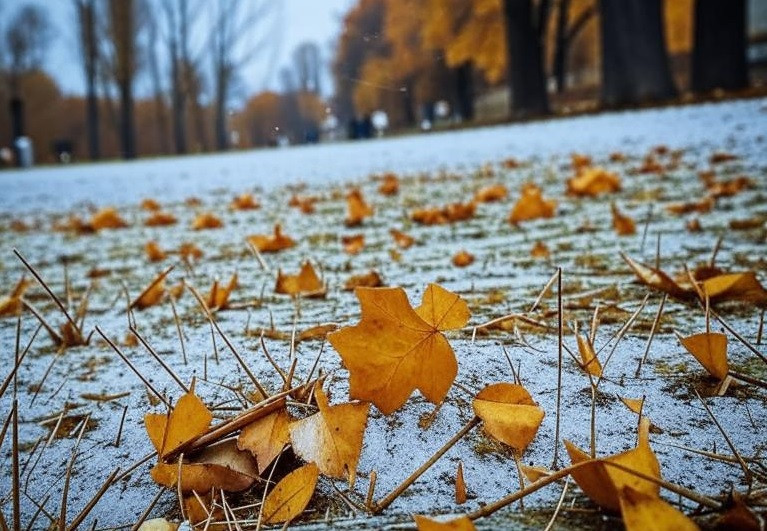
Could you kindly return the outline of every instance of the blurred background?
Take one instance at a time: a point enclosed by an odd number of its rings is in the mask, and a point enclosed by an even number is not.
[[[763,0],[49,0],[0,0],[0,167],[196,153],[376,137],[645,105],[666,105],[721,98],[759,96],[767,93],[767,3]]]

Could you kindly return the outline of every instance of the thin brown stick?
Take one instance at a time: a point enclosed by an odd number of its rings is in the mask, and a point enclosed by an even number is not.
[[[748,349],[760,358],[763,362],[767,363],[767,358],[762,354],[747,340],[741,335],[724,320],[718,313],[713,310],[710,312],[719,323],[726,329]]]
[[[365,506],[368,511],[370,511],[372,507],[375,490],[377,479],[377,474],[376,470],[372,470],[369,476],[369,483],[365,499]]]
[[[167,373],[181,388],[185,393],[189,393],[189,388],[184,384],[176,374],[162,359],[159,355],[135,328],[132,325],[129,330],[141,343],[145,348]]]
[[[475,416],[471,419],[449,440],[439,449],[422,465],[380,501],[372,504],[371,511],[374,514],[378,514],[388,507],[394,501],[444,454],[470,431],[481,422],[480,418]]]
[[[78,449],[91,415],[87,415],[84,420],[81,427],[76,441],[72,451],[72,456],[67,467],[66,472],[64,486],[62,490],[62,497],[60,515],[59,514],[58,525],[59,531],[66,531],[66,516],[68,500],[68,493],[72,471],[78,454]]]
[[[57,296],[53,292],[38,273],[21,254],[18,250],[14,248],[13,251],[17,257],[32,274],[43,288],[47,292],[57,305],[74,328],[79,331],[76,321],[70,316],[65,306]]]
[[[72,521],[68,527],[68,531],[72,531],[78,528],[79,526],[96,505],[103,495],[114,483],[114,479],[119,472],[120,468],[118,466],[107,478],[95,495],[86,505],[83,509]]]
[[[664,293],[650,331],[644,352],[635,372],[635,378],[639,378],[642,367],[645,362],[650,350],[652,342],[657,330],[668,294]]]
[[[264,331],[262,330],[259,338],[261,346],[265,356],[270,363],[283,381],[283,386],[289,387],[287,375],[272,357],[266,345],[264,338]]]
[[[12,427],[12,488],[13,526],[14,530],[20,529],[21,522],[20,503],[19,451],[18,416],[18,400],[14,399],[12,412],[13,416]]]
[[[568,476],[565,481],[563,489],[557,504],[553,513],[547,525],[544,529],[544,531],[549,531],[551,530],[563,504],[567,491],[569,484],[570,476]]]
[[[697,390],[694,390],[697,397],[705,409],[708,415],[717,427],[738,461],[738,463],[743,471],[746,480],[749,484],[751,482],[752,474],[750,470],[744,461],[734,444],[705,401],[700,395]]]
[[[10,373],[8,374],[0,387],[0,398],[3,396],[11,381],[15,381],[17,371],[24,359],[37,335],[41,329],[43,325],[39,324],[32,336],[26,347],[16,359],[14,366]]]
[[[759,387],[767,389],[767,382],[739,372],[733,371],[728,371],[728,375],[734,379],[738,380],[755,385]]]
[[[174,298],[172,295],[169,299],[172,311],[181,347],[183,359],[184,364],[187,365],[188,363],[186,351],[185,344],[184,336],[180,321],[175,304]]]
[[[121,436],[128,408],[128,405],[124,406],[117,434],[115,440],[113,444],[116,448],[119,448],[121,440]]]
[[[644,249],[645,244],[650,222],[651,222],[653,211],[653,203],[649,203],[648,210],[644,225],[641,243],[640,246],[640,253],[642,253]]]
[[[556,469],[557,467],[559,444],[561,403],[562,380],[563,358],[563,319],[562,296],[562,270],[560,266],[557,271],[557,287],[558,309],[558,362],[556,407],[555,426],[554,449],[552,468]]]
[[[760,318],[758,328],[757,330],[756,345],[761,345],[762,338],[763,334],[765,313],[766,309],[762,309],[760,313]]]
[[[528,312],[531,313],[535,311],[543,298],[551,287],[555,281],[561,274],[561,268],[558,268],[554,273],[550,279],[543,288],[536,299]]]

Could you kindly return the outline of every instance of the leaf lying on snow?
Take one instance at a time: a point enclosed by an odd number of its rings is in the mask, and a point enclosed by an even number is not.
[[[626,486],[621,489],[619,498],[621,514],[626,531],[643,531],[651,529],[655,531],[696,531],[700,528],[689,518],[680,511],[660,498],[635,489],[630,486]]]
[[[714,332],[704,332],[684,337],[678,336],[680,343],[684,346],[686,350],[692,354],[711,375],[721,380],[727,376],[729,369],[727,357],[727,338],[725,334]]]
[[[233,210],[248,210],[257,209],[261,206],[251,193],[242,193],[242,194],[235,196],[232,200],[229,207]]]
[[[410,216],[412,220],[418,223],[426,225],[432,225],[443,224],[466,220],[470,219],[474,216],[477,204],[472,201],[467,203],[452,203],[442,207],[430,207],[418,209],[412,212]]]
[[[500,201],[504,199],[508,196],[508,190],[504,184],[496,184],[494,185],[489,185],[481,188],[476,191],[474,198],[475,201],[483,203]]]
[[[284,477],[265,498],[262,510],[264,524],[271,524],[285,522],[292,520],[299,516],[307,506],[314,492],[319,475],[318,466],[312,462],[293,471]]]
[[[618,192],[621,188],[621,181],[619,177],[616,173],[610,172],[600,167],[592,167],[582,167],[577,170],[575,177],[568,179],[567,184],[567,192],[569,195],[582,196],[597,196],[602,194]]]
[[[267,468],[282,451],[285,446],[290,440],[290,425],[293,420],[285,408],[281,408],[259,419],[243,428],[237,440],[238,449],[250,451],[256,458],[259,471],[263,474]]]
[[[523,386],[509,383],[495,383],[487,386],[478,393],[472,404],[475,414],[483,420],[484,429],[489,435],[522,453],[534,438],[544,417],[544,411],[533,400],[529,393]]]
[[[127,222],[123,219],[120,216],[116,209],[112,207],[106,207],[101,209],[92,215],[89,225],[93,230],[114,229],[124,228],[128,226]]]
[[[279,269],[275,287],[275,293],[286,294],[293,296],[301,295],[305,297],[322,297],[327,293],[324,285],[309,261],[303,263],[299,273],[295,275],[290,275],[284,274]]]
[[[470,315],[466,302],[457,295],[435,284],[430,284],[425,292],[421,306],[415,309],[410,306],[405,291],[401,288],[357,288],[355,292],[360,302],[362,315],[359,323],[328,335],[328,339],[340,356],[350,373],[350,394],[352,398],[373,402],[386,415],[402,406],[415,389],[419,389],[429,402],[438,403],[445,397],[457,373],[457,364],[453,350],[441,331],[464,327]]]
[[[209,212],[204,212],[197,215],[193,221],[191,229],[195,230],[216,229],[223,227],[223,223],[220,218]]]
[[[144,421],[149,438],[161,458],[169,454],[187,442],[197,437],[206,431],[210,425],[212,419],[212,415],[206,406],[194,393],[194,387],[190,391],[181,396],[176,405],[168,414],[158,414],[150,413],[145,415]]]
[[[554,216],[557,203],[555,200],[547,200],[543,198],[541,189],[532,183],[526,183],[522,188],[520,197],[510,213],[509,218],[510,223],[515,224],[524,221],[542,218],[550,218]]]
[[[621,236],[626,236],[636,234],[636,225],[633,219],[619,211],[617,206],[614,202],[611,203],[612,223],[614,229],[617,234]]]
[[[399,179],[395,174],[391,173],[385,173],[381,179],[381,183],[378,188],[379,193],[383,195],[389,196],[398,194],[399,188]]]
[[[330,406],[326,396],[320,386],[315,386],[315,397],[319,411],[315,414],[295,422],[290,427],[290,439],[294,452],[305,461],[315,463],[323,475],[349,480],[350,487],[353,487],[356,477],[356,470],[362,447],[364,433],[367,422],[370,404],[366,403],[348,403]]]
[[[352,235],[342,236],[341,241],[345,252],[351,255],[356,255],[364,248],[365,244],[365,239],[364,234],[358,234]]]
[[[360,190],[354,187],[347,195],[347,216],[344,223],[348,226],[355,226],[361,224],[365,218],[372,216],[373,210],[366,202]]]
[[[31,284],[31,281],[22,276],[12,291],[6,296],[0,298],[0,316],[6,316],[17,315],[23,309],[23,304],[21,299],[24,293]]]
[[[140,310],[158,304],[162,299],[165,294],[164,280],[174,267],[171,266],[157,276],[130,304],[130,309],[137,308]]]
[[[415,239],[411,236],[407,234],[396,229],[390,229],[390,233],[396,245],[402,249],[406,249],[410,247],[415,243]]]
[[[210,292],[206,300],[207,307],[211,309],[222,309],[227,307],[229,298],[231,293],[238,285],[238,278],[237,273],[234,273],[226,286],[219,285],[218,280],[215,280]]]
[[[161,249],[159,245],[156,241],[153,240],[146,243],[144,248],[147,259],[151,262],[155,262],[164,260],[167,256],[165,252]]]
[[[151,227],[166,226],[172,225],[177,223],[177,218],[172,214],[165,212],[159,211],[155,211],[148,217],[146,219],[144,223],[146,227],[147,226]]]
[[[376,271],[372,270],[367,273],[352,276],[347,279],[344,285],[344,290],[349,291],[353,290],[358,287],[378,287],[383,286],[383,281],[380,275]]]
[[[473,531],[476,529],[472,521],[465,515],[449,520],[435,520],[423,515],[414,515],[414,519],[418,531]]]
[[[281,224],[275,224],[273,235],[252,235],[247,237],[247,241],[255,247],[261,252],[276,252],[293,247],[297,243],[291,238],[283,234],[281,228]]]

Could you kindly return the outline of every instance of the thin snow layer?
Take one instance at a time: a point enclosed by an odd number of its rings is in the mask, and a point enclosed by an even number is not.
[[[186,157],[44,168],[0,172],[0,211],[27,212],[38,210],[65,210],[82,203],[126,205],[148,196],[158,196],[167,201],[177,201],[192,195],[204,195],[223,187],[235,189],[257,186],[271,188],[288,183],[304,182],[318,184],[359,179],[373,173],[388,171],[403,173],[469,168],[505,157],[547,157],[572,151],[596,153],[618,150],[643,151],[661,141],[672,148],[693,145],[715,148],[726,147],[739,138],[753,141],[767,131],[766,100],[743,101],[614,113],[438,133],[363,141]]]
[[[66,298],[62,261],[66,261],[75,306],[92,283],[85,331],[97,326],[121,345],[127,333],[126,302],[171,262],[148,264],[142,246],[151,239],[170,251],[191,240],[206,252],[203,261],[190,267],[178,263],[167,284],[185,280],[206,293],[215,278],[226,280],[237,270],[240,284],[231,298],[240,309],[219,312],[218,322],[253,372],[272,391],[283,383],[260,349],[258,329],[273,326],[285,334],[328,321],[350,326],[360,319],[355,294],[341,289],[347,277],[376,268],[388,285],[404,287],[415,306],[430,281],[463,295],[473,312],[469,328],[448,333],[460,366],[456,382],[439,411],[416,393],[403,408],[387,418],[372,407],[352,499],[364,499],[370,472],[377,471],[376,499],[383,497],[472,418],[471,396],[487,384],[513,379],[506,353],[526,388],[546,412],[540,431],[520,461],[550,468],[556,441],[558,352],[555,297],[548,296],[532,317],[549,325],[548,331],[520,324],[519,335],[503,329],[473,335],[470,327],[507,314],[527,311],[558,265],[562,267],[566,327],[565,346],[578,355],[570,323],[587,330],[597,300],[601,318],[595,343],[606,372],[596,400],[596,443],[599,456],[622,451],[635,445],[637,417],[617,397],[646,398],[644,411],[657,427],[650,437],[665,479],[713,496],[730,488],[744,489],[743,474],[736,464],[709,459],[688,449],[732,453],[694,393],[710,396],[717,385],[672,335],[703,331],[706,322],[698,306],[669,300],[648,351],[648,336],[662,296],[652,292],[636,323],[619,343],[614,336],[649,291],[636,283],[618,252],[652,263],[658,245],[663,269],[673,272],[708,261],[718,236],[725,235],[715,263],[728,270],[755,270],[763,284],[767,178],[764,104],[751,101],[607,115],[361,143],[4,174],[0,225],[0,284],[4,295],[25,271],[10,249],[19,248],[61,298]],[[59,356],[43,330],[18,371],[23,521],[29,522],[42,502],[48,514],[59,515],[65,474],[76,438],[47,438],[59,413],[90,414],[93,424],[79,445],[66,506],[69,520],[83,508],[115,467],[125,471],[152,451],[142,423],[145,412],[164,410],[151,405],[144,384],[96,335],[89,346],[69,349]],[[355,517],[325,477],[307,515],[313,527],[380,527],[408,523],[412,513],[463,513],[500,498],[520,487],[511,451],[474,428],[378,518]],[[169,302],[136,313],[137,328],[184,383],[197,377],[197,392],[221,419],[241,408],[237,387],[247,394],[254,386],[220,337],[214,338],[194,299],[187,293],[177,304],[188,360],[184,361]],[[740,453],[747,457],[766,451],[762,426],[767,422],[764,390],[734,384],[725,396],[706,398]],[[109,488],[83,525],[131,526],[159,490],[148,475],[153,458]],[[587,376],[564,351],[558,437],[589,448],[592,398]],[[720,180],[746,174],[755,186],[733,197],[720,199],[712,213],[679,217],[666,212],[665,204],[701,198],[705,190],[697,175],[715,150],[729,150],[740,158],[715,168]],[[451,225],[425,227],[411,223],[408,215],[415,207],[469,200],[478,187],[503,182],[512,194],[505,202],[478,205],[476,218]],[[621,174],[624,189],[608,199],[574,198],[563,195],[573,151],[593,155],[595,163]],[[318,356],[332,403],[348,401],[348,375],[331,347],[315,340],[298,344],[296,375],[306,377]],[[53,232],[50,225],[70,213],[88,215],[81,202],[118,205],[130,228],[81,236]],[[320,267],[329,288],[327,299],[294,301],[273,292],[275,270],[295,273],[306,257]],[[512,226],[505,220],[522,184],[530,179],[559,201],[557,217]],[[263,270],[244,244],[245,235],[269,232],[276,221],[300,243],[294,248],[265,258],[270,270]],[[177,400],[182,390],[142,347],[121,347],[156,390]],[[361,227],[345,228],[343,192],[352,178],[377,210]],[[526,517],[513,525],[545,526],[563,485],[546,487],[525,500]],[[661,175],[632,173],[652,146],[685,149],[677,166]],[[759,310],[737,304],[718,308],[738,333],[755,342]],[[170,228],[145,228],[138,200],[152,196],[180,220]],[[730,335],[730,366],[765,380],[765,365]],[[290,191],[278,185],[300,180],[313,181],[299,193],[318,196],[317,213],[306,216],[287,206]],[[409,174],[396,198],[377,195],[377,182],[363,179],[368,172],[391,169]],[[1,379],[8,373],[16,340],[16,319],[0,319]],[[638,234],[618,239],[611,229],[610,199],[638,222]],[[64,322],[60,311],[37,286],[26,296],[54,326]],[[262,186],[260,210],[232,212],[227,206],[232,196]],[[226,224],[223,230],[191,231],[189,227],[197,211],[213,210]],[[10,491],[10,437],[0,446],[0,494]],[[283,369],[291,365],[289,341],[266,339],[268,351]],[[366,247],[357,257],[343,254],[339,236],[364,232]],[[454,503],[454,476],[461,460],[471,500],[461,507]],[[395,250],[388,229],[402,229],[418,241],[410,250]],[[177,515],[175,493],[165,492],[150,515]],[[458,270],[449,259],[462,248],[477,256],[472,266]],[[20,321],[22,350],[38,326],[27,312]],[[483,524],[490,528],[507,527],[519,504]],[[762,223],[742,231],[729,231],[730,221],[761,217]],[[532,259],[529,251],[537,240],[548,244],[551,259]],[[565,505],[588,506],[577,488],[570,486]],[[230,506],[247,505],[259,501],[260,497],[231,495]],[[2,423],[11,407],[12,390],[0,399]],[[89,399],[88,394],[127,394],[105,403]],[[699,215],[703,231],[686,232],[685,222]],[[513,155],[525,164],[511,170],[497,163]],[[203,205],[192,209],[180,200],[198,194]],[[34,228],[26,233],[8,229],[18,219]],[[608,153],[620,149],[629,160],[611,163]],[[93,281],[87,275],[96,267],[109,273]],[[557,467],[570,462],[560,444]],[[34,527],[48,526],[47,516],[38,513]],[[637,364],[647,351],[647,360],[637,378]],[[456,173],[433,170],[463,165]],[[570,512],[561,521],[577,526]],[[124,175],[135,177],[129,184],[119,184]],[[1,505],[8,521],[10,502]],[[656,155],[666,165],[672,156]],[[123,411],[125,422],[116,444]]]

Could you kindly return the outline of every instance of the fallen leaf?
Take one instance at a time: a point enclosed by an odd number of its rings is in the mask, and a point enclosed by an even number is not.
[[[226,519],[223,509],[220,503],[220,497],[217,492],[213,497],[210,493],[194,494],[184,498],[184,512],[188,521],[193,525],[209,521],[214,522]]]
[[[357,234],[355,235],[342,236],[341,240],[345,252],[351,255],[356,255],[364,248],[365,242],[364,234]]]
[[[531,249],[530,253],[532,257],[537,258],[550,258],[550,252],[548,246],[542,241],[538,240]]]
[[[576,335],[578,348],[581,358],[581,368],[591,375],[598,377],[602,377],[602,367],[597,357],[592,343],[587,337],[580,333]]]
[[[705,183],[708,190],[709,195],[714,198],[734,196],[743,190],[754,187],[753,181],[747,177],[743,176],[740,176],[733,179],[722,181],[710,181]]]
[[[544,411],[533,400],[529,393],[523,386],[509,383],[490,384],[480,391],[474,399],[472,404],[475,414],[483,420],[484,431],[494,438],[510,446],[521,454],[534,438],[544,417]]]
[[[620,254],[624,260],[634,272],[640,281],[644,284],[652,288],[659,290],[679,299],[685,299],[690,298],[691,293],[679,285],[674,280],[661,270],[646,265],[635,261],[623,253]]]
[[[202,250],[195,244],[191,242],[183,242],[180,246],[177,252],[183,259],[187,260],[191,259],[195,259],[199,260],[204,254]]]
[[[753,271],[746,271],[748,272],[723,274],[704,279],[701,287],[704,294],[707,295],[712,303],[727,300],[734,300],[742,302],[748,302],[761,307],[767,306],[767,290],[761,285]]]
[[[247,241],[254,246],[261,252],[271,253],[290,248],[296,245],[296,241],[287,236],[283,235],[280,224],[275,224],[273,235],[253,235],[247,237]]]
[[[758,215],[753,217],[741,219],[733,219],[729,221],[728,225],[730,229],[735,230],[742,231],[758,229],[762,228],[764,226],[766,218],[763,216]]]
[[[372,216],[373,210],[365,201],[360,190],[354,187],[346,196],[347,202],[347,215],[344,223],[348,226],[355,226],[361,224],[365,218]]]
[[[673,203],[666,206],[667,211],[673,214],[680,215],[694,212],[701,213],[706,213],[710,211],[715,204],[714,198],[710,196],[707,196],[700,200],[678,203]]]
[[[164,518],[154,518],[152,519],[147,519],[138,527],[138,531],[177,531],[180,525],[169,521]]]
[[[164,260],[167,256],[165,252],[160,248],[159,244],[155,241],[150,241],[145,244],[144,250],[148,260],[151,262],[156,262]]]
[[[381,179],[381,183],[378,188],[379,193],[383,195],[389,196],[398,194],[399,188],[399,179],[395,174],[391,173],[385,173]]]
[[[632,235],[636,233],[636,226],[634,220],[630,217],[621,213],[618,209],[616,203],[611,203],[612,222],[614,230],[618,235],[623,236]]]
[[[542,218],[550,218],[554,216],[557,203],[555,200],[547,200],[543,198],[541,190],[535,185],[531,183],[526,183],[521,190],[521,196],[510,213],[509,218],[510,223],[515,224],[524,221]]]
[[[742,495],[734,490],[731,495],[724,505],[726,511],[718,517],[714,523],[714,528],[720,531],[762,531],[763,524],[758,515],[747,506],[743,499]]]
[[[191,229],[196,230],[217,229],[223,227],[223,223],[220,218],[209,212],[204,212],[197,215],[193,221]]]
[[[362,447],[364,433],[367,422],[370,407],[369,403],[349,403],[330,405],[324,392],[320,386],[315,386],[315,398],[319,411],[313,415],[294,422],[290,427],[290,439],[294,452],[305,461],[315,463],[321,473],[327,476],[348,480],[351,489],[356,478],[356,471]]]
[[[410,247],[415,243],[415,239],[411,236],[407,234],[396,229],[390,229],[390,233],[396,245],[402,249],[406,249]]]
[[[414,519],[418,531],[473,531],[476,529],[472,521],[465,515],[449,520],[434,520],[425,516],[419,515],[414,515]]]
[[[220,286],[218,280],[215,280],[206,301],[208,308],[213,309],[223,309],[227,307],[229,298],[232,292],[238,286],[238,278],[237,273],[234,273],[230,279],[229,283],[225,286]]]
[[[727,338],[725,334],[714,332],[705,332],[683,337],[679,337],[679,341],[685,348],[689,352],[696,358],[711,375],[721,380],[727,376],[729,370],[727,356]]]
[[[470,265],[474,262],[475,258],[472,254],[465,250],[461,250],[456,253],[452,258],[452,263],[457,267],[466,267]]]
[[[581,169],[591,166],[592,160],[590,156],[583,154],[575,153],[571,153],[571,166],[576,172]]]
[[[275,293],[286,294],[293,296],[301,295],[305,297],[321,297],[325,295],[325,287],[309,261],[303,263],[299,273],[295,275],[290,275],[284,274],[279,269],[275,287]]]
[[[117,229],[124,228],[128,226],[127,222],[122,219],[115,208],[111,207],[105,207],[93,214],[89,223],[91,228],[96,231],[104,229]]]
[[[0,298],[0,317],[13,316],[18,315],[23,309],[22,297],[26,290],[31,285],[31,281],[27,280],[23,275],[12,291],[6,296]]]
[[[621,514],[626,531],[643,531],[647,530],[660,531],[697,531],[699,527],[694,522],[681,512],[660,498],[634,489],[630,486],[625,486],[621,489],[619,498]]]
[[[685,227],[687,231],[692,232],[702,232],[702,227],[699,218],[691,218],[686,222]]]
[[[510,157],[505,159],[501,162],[501,166],[506,169],[517,169],[524,164],[514,157]]]
[[[319,200],[315,197],[311,196],[300,197],[295,194],[293,194],[290,199],[288,204],[292,207],[298,208],[303,214],[311,214],[315,212],[315,203]]]
[[[731,153],[723,151],[716,151],[710,156],[709,161],[712,164],[717,164],[732,161],[738,158],[737,156]]]
[[[456,474],[455,485],[455,499],[457,504],[464,504],[467,500],[467,491],[463,471],[463,466],[462,461],[459,461],[457,470]]]
[[[286,522],[294,519],[300,515],[309,503],[314,492],[319,475],[317,464],[309,463],[293,471],[284,477],[265,498],[262,510],[264,524],[272,524]]]
[[[663,174],[667,169],[657,160],[655,156],[651,153],[646,156],[643,160],[641,165],[633,171],[636,173],[645,174]]]
[[[640,415],[642,412],[644,402],[644,398],[636,399],[629,398],[625,397],[619,397],[622,403],[630,410],[638,415]]]
[[[604,508],[613,511],[620,511],[620,506],[619,496],[622,489],[627,486],[647,495],[654,497],[658,496],[660,488],[658,484],[638,477],[629,472],[603,464],[604,461],[615,463],[648,476],[660,478],[660,468],[657,458],[649,445],[649,430],[650,422],[647,418],[641,417],[639,432],[639,442],[636,448],[603,458],[593,459],[586,453],[569,441],[563,441],[573,464],[584,462],[589,463],[572,471],[571,475],[582,490],[592,501]]]
[[[282,451],[286,444],[290,443],[290,424],[293,420],[285,408],[281,408],[259,419],[243,428],[237,440],[237,445],[240,450],[248,450],[254,455],[257,461],[259,471],[263,474],[267,468]]]
[[[154,211],[145,221],[145,226],[167,226],[172,225],[177,223],[177,218],[173,214],[159,211]]]
[[[150,198],[146,198],[141,201],[140,205],[141,209],[149,211],[158,211],[162,208],[159,202],[154,199]]]
[[[567,184],[567,194],[577,196],[589,196],[594,197],[599,195],[617,192],[621,190],[621,181],[619,177],[616,173],[608,171],[600,167],[583,167],[578,170],[575,177],[568,179]]]
[[[347,279],[344,285],[344,290],[349,291],[353,290],[358,287],[368,287],[370,288],[383,286],[383,282],[381,276],[376,271],[372,270],[367,273],[358,275],[353,275]]]
[[[204,403],[195,395],[193,389],[181,396],[176,405],[168,414],[158,414],[150,413],[145,415],[144,422],[149,438],[161,458],[172,452],[187,442],[199,436],[209,428],[212,419],[212,415]]]
[[[167,276],[172,270],[174,266],[171,266],[154,278],[146,288],[131,302],[129,306],[131,309],[136,308],[140,310],[156,305],[160,302],[165,294],[165,290],[164,281]]]
[[[230,204],[230,208],[233,210],[249,210],[256,209],[261,206],[251,193],[242,193],[242,194],[235,196]]]
[[[476,205],[473,201],[468,203],[452,203],[440,208],[438,207],[431,207],[418,209],[412,212],[410,217],[414,221],[421,224],[428,225],[447,224],[445,223],[467,220],[475,215]]]
[[[470,313],[466,302],[458,296],[435,284],[430,284],[425,292],[421,306],[413,310],[403,288],[356,288],[355,293],[360,301],[362,317],[359,323],[328,335],[328,339],[339,354],[350,373],[350,394],[351,398],[373,402],[384,414],[389,414],[403,405],[415,389],[419,389],[426,399],[435,404],[443,400],[457,373],[457,363],[452,349],[441,331],[463,327],[469,319]]]
[[[296,343],[299,343],[303,341],[315,339],[325,338],[327,334],[338,329],[338,325],[332,323],[314,326],[306,329],[296,335],[295,338]]]
[[[257,466],[255,460],[249,452],[238,450],[234,439],[229,439],[209,446],[201,451],[191,460],[182,462],[180,467],[178,463],[158,463],[151,469],[150,474],[155,482],[169,488],[176,488],[178,482],[181,492],[186,493],[193,491],[200,492],[208,492],[212,489],[221,489],[228,492],[239,492],[252,486],[258,476]],[[181,475],[179,482],[179,470]]]
[[[504,184],[495,184],[486,186],[479,189],[475,192],[474,200],[481,203],[490,202],[494,202],[504,200],[508,195],[508,190]]]
[[[520,469],[525,476],[529,482],[534,483],[539,480],[548,476],[551,475],[551,471],[545,468],[536,466],[532,466],[520,464]]]

